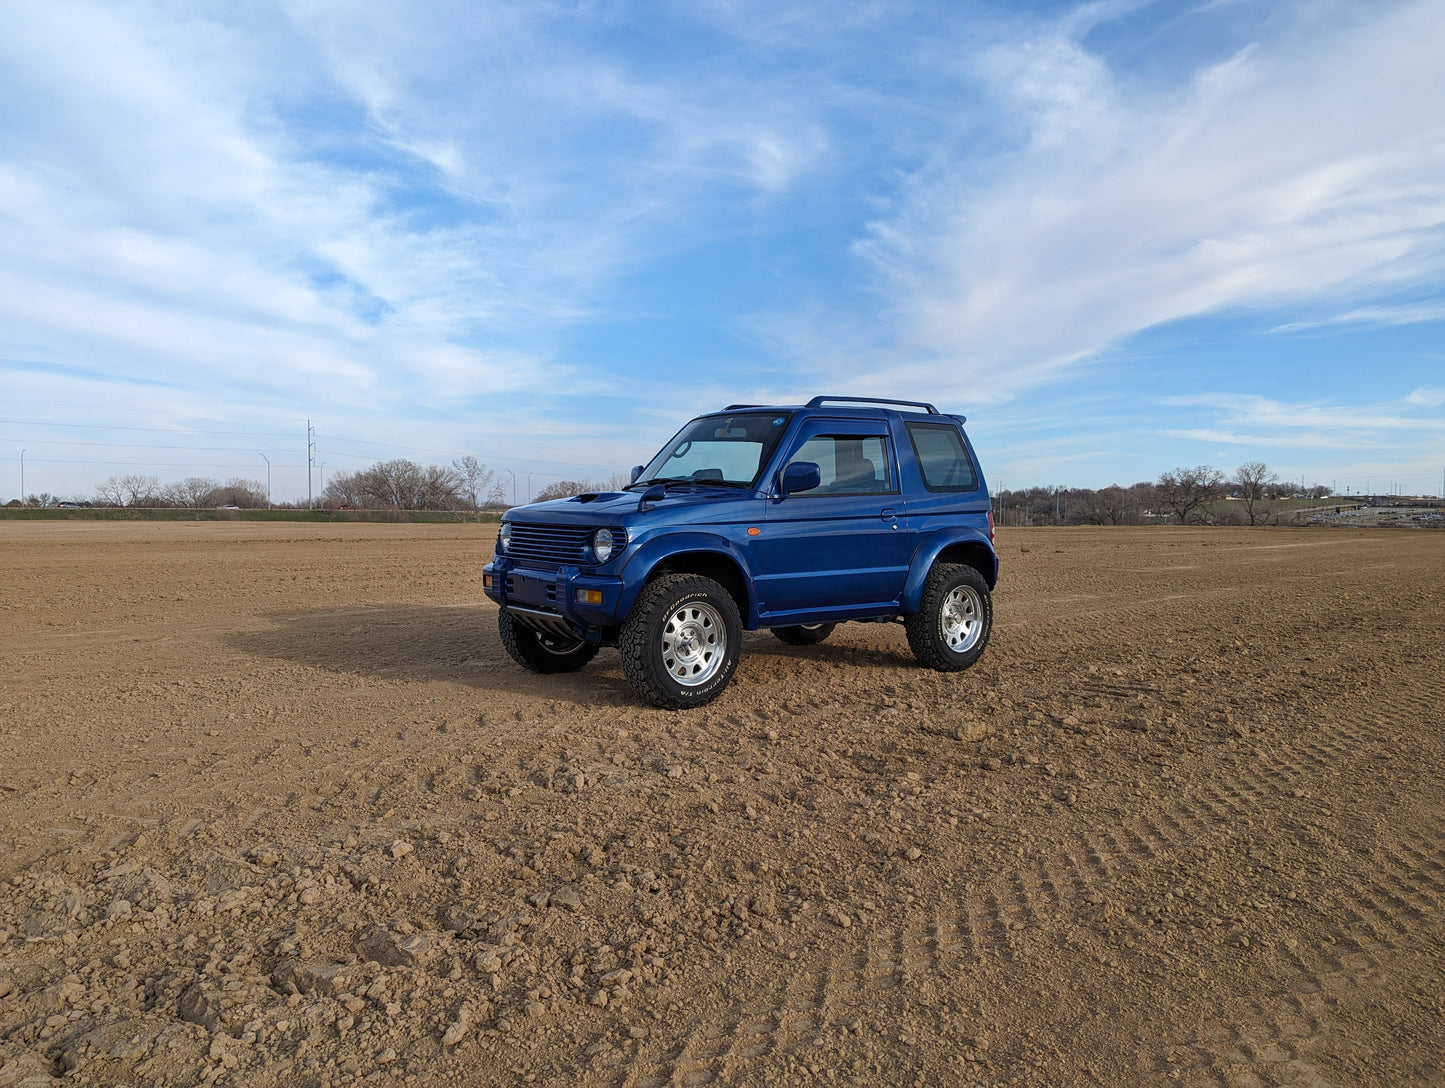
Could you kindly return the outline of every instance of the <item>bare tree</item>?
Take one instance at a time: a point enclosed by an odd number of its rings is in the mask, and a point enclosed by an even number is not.
[[[160,498],[177,506],[196,508],[211,504],[207,502],[208,496],[220,486],[218,480],[201,477],[189,477],[164,486],[159,493]]]
[[[433,465],[425,467],[405,459],[378,463],[354,474],[338,473],[329,480],[323,496],[328,502],[377,509],[455,509],[467,504],[461,492],[465,482],[459,472],[451,468]]]
[[[542,502],[562,498],[566,498],[589,491],[591,486],[588,482],[573,480],[560,480],[545,486],[535,497],[534,502]]]
[[[230,479],[224,484],[218,484],[212,480],[213,487],[203,496],[199,505],[211,508],[235,506],[245,509],[254,509],[266,506],[265,484],[260,481],[236,477]]]
[[[1249,461],[1238,467],[1234,481],[1240,491],[1248,523],[1252,526],[1259,522],[1267,522],[1270,515],[1268,508],[1262,506],[1266,494],[1266,490],[1278,481],[1278,474],[1261,461]]]
[[[160,486],[160,479],[154,475],[134,474],[127,474],[120,477],[127,496],[127,506],[146,506],[151,504],[157,499]]]
[[[366,497],[362,486],[361,473],[335,472],[328,478],[322,497],[327,505],[359,507],[366,505]]]
[[[452,466],[462,481],[463,493],[469,498],[471,508],[475,510],[481,507],[501,503],[505,493],[503,483],[498,481],[496,472],[488,468],[473,455],[469,454],[452,462]]]
[[[1074,504],[1070,512],[1070,520],[1089,524],[1106,525],[1137,524],[1139,517],[1138,506],[1130,492],[1116,484],[1094,491],[1080,489],[1072,492]]]
[[[106,481],[96,487],[96,501],[102,505],[115,506],[142,506],[157,500],[160,484],[158,477],[138,474],[113,475]]]
[[[1224,474],[1211,466],[1202,465],[1192,469],[1182,468],[1161,475],[1156,486],[1160,499],[1178,518],[1181,525],[1187,522],[1191,514],[1222,496],[1225,482]]]
[[[95,501],[97,505],[117,507],[125,505],[125,493],[120,481],[120,477],[114,475],[95,487]]]

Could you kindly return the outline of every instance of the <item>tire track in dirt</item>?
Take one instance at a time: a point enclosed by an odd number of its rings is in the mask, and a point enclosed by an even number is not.
[[[1429,823],[1424,830],[1394,824],[1394,837],[1369,853],[1369,866],[1357,870],[1316,908],[1331,919],[1324,932],[1334,951],[1309,950],[1290,940],[1283,944],[1284,979],[1268,1001],[1254,1000],[1245,1015],[1234,1015],[1229,1023],[1198,1032],[1187,1042],[1191,1061],[1157,1061],[1154,1067],[1158,1086],[1182,1084],[1204,1088],[1230,1088],[1242,1084],[1274,1084],[1304,1088],[1333,1088],[1348,1081],[1334,1079],[1310,1060],[1311,1052],[1322,1048],[1337,1026],[1340,1003],[1352,996],[1366,1000],[1385,972],[1405,959],[1427,954],[1418,944],[1430,941],[1430,924],[1445,907],[1445,831]],[[1358,763],[1362,753],[1393,750],[1391,739],[1405,732],[1396,726],[1438,704],[1434,690],[1399,701],[1388,718],[1373,714],[1368,725],[1358,718],[1336,720],[1329,735],[1305,734],[1288,746],[1261,757],[1258,774],[1240,776],[1249,789],[1260,779],[1278,783],[1279,794],[1305,774],[1324,775]]]
[[[823,996],[806,1028],[789,1033],[771,1030],[767,1047],[746,1046],[737,1023],[723,1032],[729,1045],[702,1047],[690,1042],[644,1073],[626,1066],[611,1083],[621,1087],[735,1082],[755,1075],[754,1059],[786,1057],[813,1032],[851,1021],[933,981],[945,989],[962,973],[993,960],[1007,964],[1027,954],[1027,944],[1057,928],[1084,921],[1131,879],[1162,869],[1187,850],[1211,842],[1267,811],[1302,806],[1311,787],[1357,767],[1363,754],[1390,750],[1390,721],[1364,713],[1333,722],[1329,733],[1308,730],[1249,753],[1218,777],[1193,781],[1163,796],[1169,803],[1116,824],[1077,831],[1042,854],[994,873],[979,886],[925,910],[910,906],[895,923],[859,929],[848,948],[825,961],[805,960],[786,979],[789,992],[817,988]],[[1308,1058],[1325,1037],[1340,993],[1369,986],[1389,956],[1406,951],[1419,926],[1445,908],[1445,838],[1396,829],[1401,833],[1323,907],[1333,913],[1340,952],[1321,956],[1290,950],[1287,983],[1279,991],[1172,1045],[1173,1055],[1146,1059],[1152,1084],[1228,1088],[1250,1083],[1335,1088],[1335,1082]],[[1427,695],[1391,715],[1397,718],[1432,705]],[[754,1021],[761,1026],[787,1016],[783,1005]],[[712,1039],[717,1029],[701,1024],[691,1038]]]

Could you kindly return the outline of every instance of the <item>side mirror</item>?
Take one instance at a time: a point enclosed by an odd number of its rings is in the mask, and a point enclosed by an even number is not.
[[[666,496],[666,488],[664,484],[660,483],[651,486],[641,495],[637,509],[639,513],[648,509],[648,504],[663,500]]]
[[[629,483],[635,483],[642,473],[644,466],[640,465],[632,467],[630,471],[630,478]]]
[[[810,490],[818,487],[822,481],[818,463],[797,461],[789,464],[782,473],[780,488],[784,497],[788,494]]]

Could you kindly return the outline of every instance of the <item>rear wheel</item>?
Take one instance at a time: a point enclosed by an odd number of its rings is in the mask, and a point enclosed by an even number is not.
[[[911,649],[920,663],[941,671],[959,671],[972,665],[983,653],[991,632],[992,612],[990,591],[987,582],[977,570],[967,565],[938,563],[930,572],[924,586],[919,612],[904,616],[904,624]]]
[[[835,623],[820,623],[816,624],[779,627],[770,629],[773,635],[786,644],[798,646],[816,645],[826,640],[836,627]]]
[[[582,639],[568,639],[539,632],[519,622],[507,609],[503,608],[498,613],[498,628],[501,641],[508,654],[516,663],[533,672],[544,674],[564,673],[579,670],[589,663],[597,654],[599,646]]]
[[[646,701],[661,708],[676,709],[705,705],[723,691],[735,670],[740,652],[741,622],[735,601],[719,583],[700,575],[677,574],[660,577],[645,587],[632,608],[619,633],[618,645],[623,669],[631,686]]]

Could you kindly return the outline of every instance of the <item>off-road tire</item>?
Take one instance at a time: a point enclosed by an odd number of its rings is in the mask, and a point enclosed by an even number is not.
[[[982,655],[990,636],[992,620],[991,594],[986,580],[975,568],[961,564],[937,563],[930,571],[924,585],[919,611],[903,617],[909,645],[916,658],[924,665],[940,671],[958,671],[968,668]]]
[[[796,646],[807,646],[819,644],[826,640],[836,627],[835,623],[819,623],[821,624],[799,625],[771,628],[771,633],[784,643]]]
[[[500,639],[509,656],[518,664],[530,671],[541,674],[553,674],[577,671],[587,665],[597,654],[598,646],[581,638],[571,642],[537,632],[520,622],[504,607],[498,614],[498,627]]]
[[[623,671],[632,687],[645,702],[666,709],[682,709],[704,705],[723,691],[735,671],[740,651],[742,627],[736,603],[719,583],[700,575],[676,574],[659,577],[644,588],[620,629],[618,645]]]

